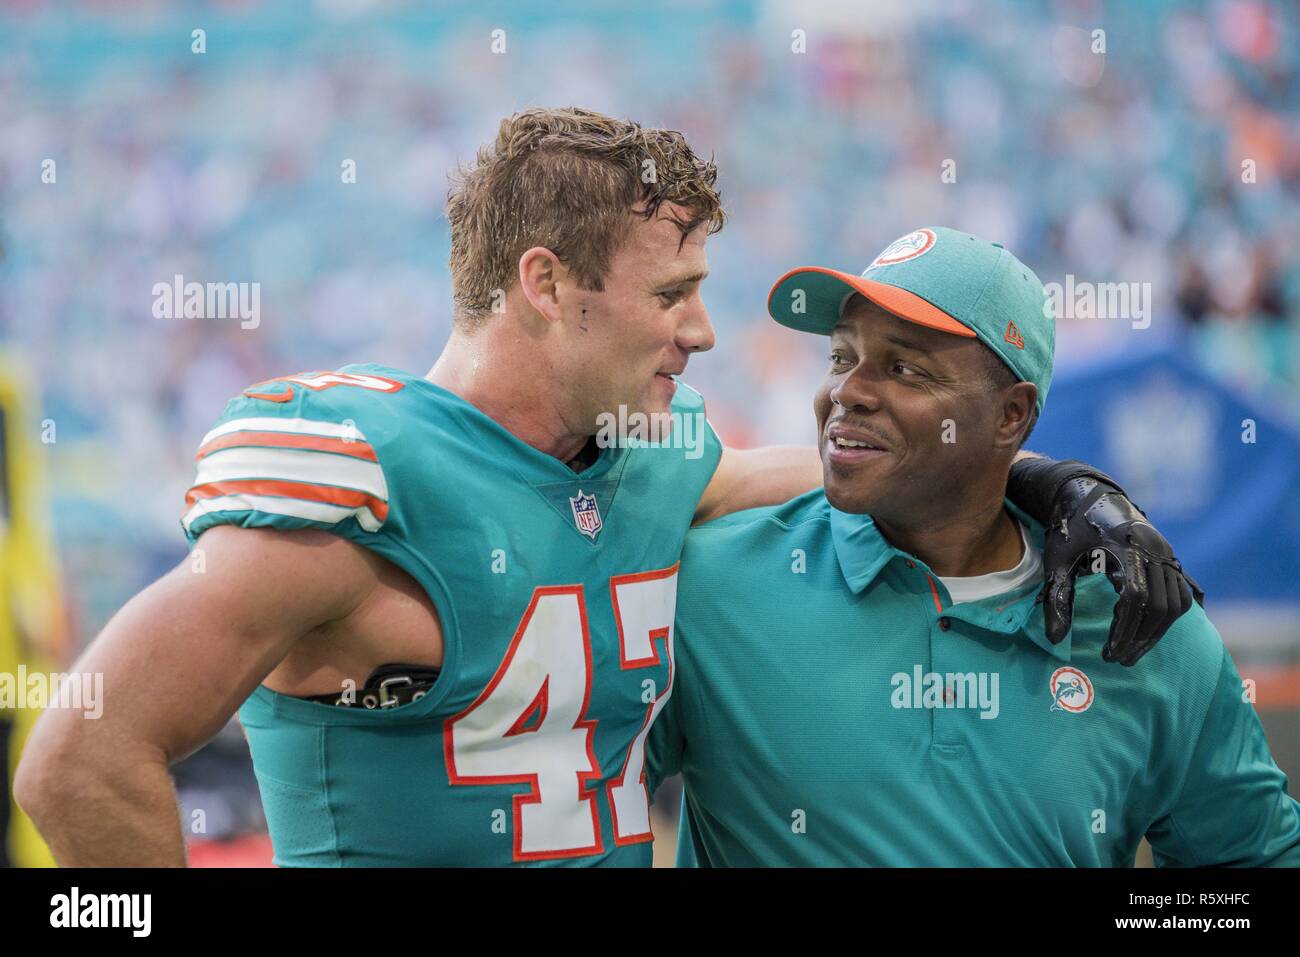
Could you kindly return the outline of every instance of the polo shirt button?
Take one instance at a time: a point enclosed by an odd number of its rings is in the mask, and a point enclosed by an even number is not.
[[[939,626],[941,630],[946,631],[950,630],[950,620],[946,617],[941,617],[938,621]]]

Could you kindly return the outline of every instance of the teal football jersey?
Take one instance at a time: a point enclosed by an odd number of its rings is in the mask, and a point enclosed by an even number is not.
[[[680,384],[672,405],[674,429],[663,441],[602,448],[597,461],[581,473],[526,444],[462,399],[420,377],[370,364],[264,382],[231,401],[198,452],[198,474],[182,522],[191,543],[214,525],[331,531],[384,557],[420,583],[438,610],[446,642],[441,674],[424,698],[394,708],[335,707],[258,688],[240,709],[279,865],[505,865],[514,863],[649,866],[651,833],[644,768],[646,735],[671,692],[673,626],[678,562],[687,528],[722,453],[698,394]]]

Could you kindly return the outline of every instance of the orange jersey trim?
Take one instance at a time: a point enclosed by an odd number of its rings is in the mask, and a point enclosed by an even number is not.
[[[299,482],[265,479],[247,479],[216,482],[195,486],[189,489],[186,495],[186,506],[191,506],[198,500],[238,494],[249,494],[287,497],[352,508],[367,507],[379,523],[385,521],[388,513],[388,503],[374,496],[357,490]]]
[[[272,447],[307,450],[340,454],[377,463],[377,455],[369,443],[322,436],[294,433],[280,433],[256,431],[238,431],[221,436],[202,446],[196,455],[196,460],[223,449],[240,446]]]

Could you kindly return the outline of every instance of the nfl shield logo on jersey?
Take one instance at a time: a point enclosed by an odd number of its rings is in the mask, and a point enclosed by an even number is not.
[[[579,488],[577,497],[569,497],[576,525],[579,531],[594,541],[603,526],[601,517],[596,500],[593,496],[587,495]]]

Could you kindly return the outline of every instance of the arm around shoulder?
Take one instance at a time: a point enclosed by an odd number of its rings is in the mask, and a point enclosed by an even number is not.
[[[780,504],[823,485],[822,463],[816,448],[812,446],[770,446],[754,449],[724,448],[717,469],[702,495],[692,524],[701,524],[742,510]]]

